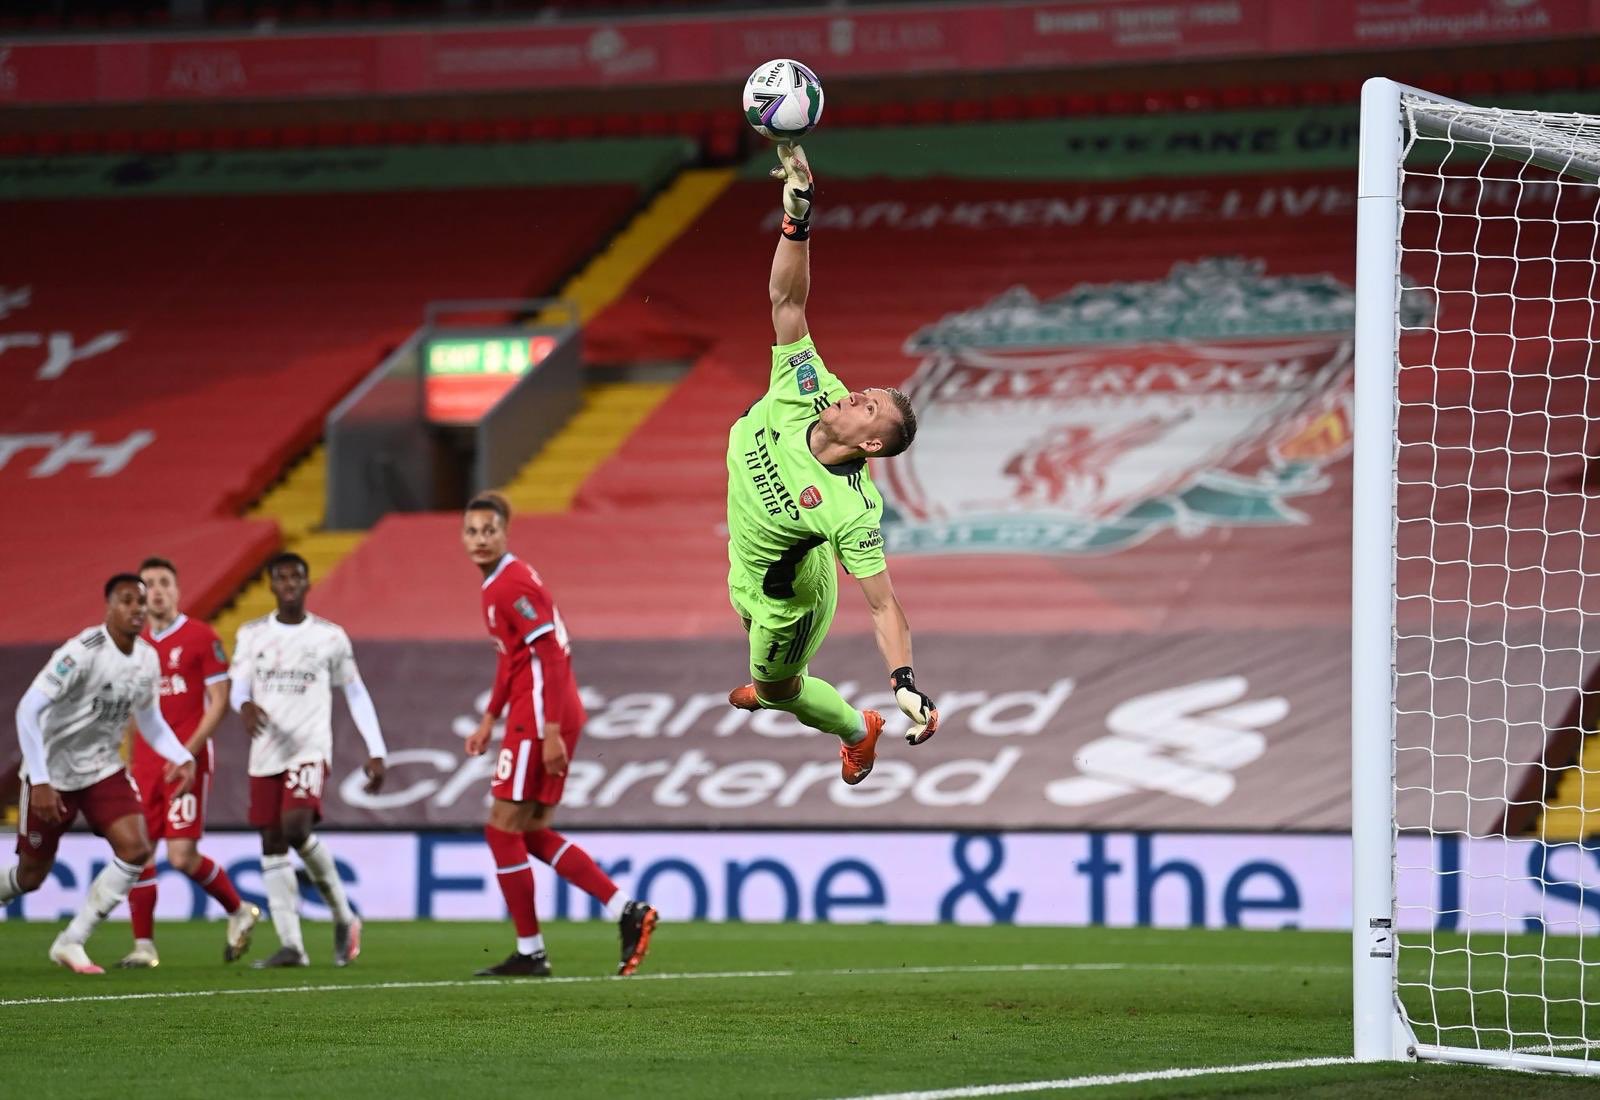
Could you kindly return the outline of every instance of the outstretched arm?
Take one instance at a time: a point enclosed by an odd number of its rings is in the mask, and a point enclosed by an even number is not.
[[[859,580],[873,619],[877,644],[890,670],[890,679],[897,703],[912,724],[905,734],[908,743],[915,745],[927,740],[938,728],[939,715],[932,699],[916,687],[912,670],[910,629],[902,608],[894,593],[887,569]]]
[[[891,673],[897,668],[910,666],[912,662],[912,646],[909,624],[894,592],[889,573],[886,569],[876,574],[859,580],[873,619],[877,645]]]
[[[803,150],[799,145],[779,145],[777,150],[782,165],[771,173],[784,181],[783,197],[784,217],[782,235],[775,250],[769,284],[776,344],[780,346],[792,343],[804,337],[808,331],[804,310],[810,287],[809,254],[809,223],[813,190],[810,168]]]

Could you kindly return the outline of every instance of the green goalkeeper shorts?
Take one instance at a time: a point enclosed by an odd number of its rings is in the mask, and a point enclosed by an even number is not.
[[[786,601],[767,597],[756,588],[730,581],[730,601],[744,623],[749,639],[749,668],[752,679],[767,682],[777,682],[804,674],[831,625],[837,605],[837,578],[831,554],[826,556],[826,569],[809,570],[811,583],[796,586],[797,596]]]

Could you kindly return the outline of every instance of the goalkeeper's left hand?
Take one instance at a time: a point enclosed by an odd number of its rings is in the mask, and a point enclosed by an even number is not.
[[[797,144],[778,144],[777,150],[781,165],[770,172],[772,178],[784,180],[782,204],[785,212],[783,234],[793,240],[805,240],[808,235],[814,189],[811,171],[804,150]]]
[[[939,716],[931,698],[915,686],[913,671],[908,665],[895,670],[891,675],[896,701],[902,711],[910,720],[912,724],[905,734],[908,745],[919,745],[937,732]]]

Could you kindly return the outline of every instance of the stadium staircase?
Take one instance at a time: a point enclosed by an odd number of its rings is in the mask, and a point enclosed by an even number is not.
[[[1596,736],[1592,733],[1584,737],[1578,762],[1562,773],[1538,820],[1534,835],[1548,843],[1581,842],[1600,832],[1600,747],[1595,747]]]
[[[586,387],[581,411],[503,487],[515,513],[563,511],[570,507],[579,488],[595,468],[611,455],[674,389],[671,383],[636,381],[593,383]],[[611,303],[725,191],[735,176],[731,169],[685,170],[602,251],[556,295],[577,306],[581,322],[586,323]]]
[[[420,189],[417,162],[382,161],[351,190],[268,193],[183,193],[91,198],[79,191],[19,198],[18,231],[7,239],[7,307],[0,331],[11,345],[0,359],[0,380],[14,398],[0,414],[0,432],[31,441],[0,470],[0,506],[12,515],[54,511],[71,498],[51,554],[41,556],[21,528],[0,535],[0,595],[19,611],[0,624],[0,644],[58,641],[94,612],[96,581],[155,552],[179,561],[193,614],[209,616],[235,596],[286,539],[324,577],[357,536],[319,531],[324,457],[315,449],[326,411],[414,328],[427,301],[444,298],[501,298],[549,292],[683,165],[693,146],[669,138],[577,143],[531,155],[497,154],[480,162],[497,175],[442,190]],[[96,351],[52,375],[39,366],[60,338]],[[265,606],[260,588],[228,616],[230,623]],[[426,233],[397,232],[403,226],[434,226]],[[118,445],[121,465],[104,466]]]
[[[328,531],[321,528],[326,496],[326,448],[320,441],[311,451],[293,464],[284,476],[245,514],[249,517],[276,521],[282,540],[282,550],[298,553],[307,561],[313,581],[328,575],[365,535],[362,531]],[[257,574],[212,622],[220,635],[230,644],[242,623],[272,611],[275,604],[267,578],[264,573]]]

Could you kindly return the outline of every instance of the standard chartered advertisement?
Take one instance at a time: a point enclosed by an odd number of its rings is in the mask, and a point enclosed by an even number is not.
[[[955,637],[918,638],[918,667],[950,670],[930,685],[942,713],[939,736],[913,749],[900,739],[905,723],[884,680],[863,680],[883,665],[869,636],[833,638],[815,667],[856,707],[877,709],[889,718],[873,775],[856,788],[840,782],[837,740],[804,728],[787,713],[735,711],[705,670],[742,674],[748,655],[740,641],[574,642],[574,662],[589,717],[564,789],[562,822],[582,828],[1027,828],[1344,829],[1348,820],[1348,741],[1327,735],[1330,717],[1340,714],[1345,636],[1332,630],[1066,639],[986,637],[981,647]],[[469,758],[463,749],[487,702],[493,655],[481,644],[438,642],[357,642],[358,661],[378,706],[390,752],[388,781],[377,796],[363,793],[364,749],[341,704],[335,704],[334,768],[324,796],[324,814],[331,827],[477,828],[485,819],[496,752]],[[220,738],[209,816],[214,825],[242,826],[247,802],[243,737],[231,724]]]
[[[657,906],[665,920],[862,922],[1343,929],[1350,923],[1350,840],[1344,835],[1155,833],[769,832],[594,832],[573,833],[624,890]],[[1528,841],[1472,840],[1453,837],[1402,837],[1397,854],[1400,928],[1571,935],[1600,929],[1600,854],[1593,849]],[[359,912],[371,919],[504,919],[489,851],[478,833],[322,833]],[[73,913],[109,852],[100,839],[77,832],[67,837],[46,886],[3,909],[5,919],[58,920]],[[252,834],[208,835],[204,849],[226,866],[242,896],[265,907],[258,842]],[[169,920],[222,915],[215,902],[163,862],[157,916]],[[598,906],[537,864],[538,911],[554,918],[602,919]],[[315,921],[329,918],[314,891],[305,884],[304,912]]]

